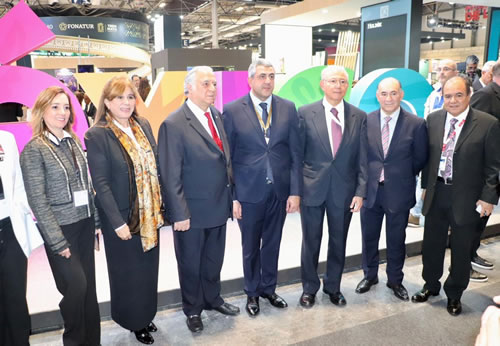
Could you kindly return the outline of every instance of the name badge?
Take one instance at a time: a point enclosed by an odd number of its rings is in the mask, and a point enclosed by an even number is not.
[[[440,159],[439,167],[439,171],[443,172],[445,170],[446,166],[446,158],[442,157]]]
[[[82,190],[80,191],[75,191],[73,194],[74,206],[77,207],[81,206],[85,206],[89,204],[88,195],[88,191],[86,190]]]

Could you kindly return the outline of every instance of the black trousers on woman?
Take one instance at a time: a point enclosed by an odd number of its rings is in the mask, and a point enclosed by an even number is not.
[[[47,254],[58,291],[64,296],[59,305],[64,322],[65,330],[63,334],[63,342],[65,346],[74,345],[100,345],[100,316],[96,293],[94,244],[95,234],[94,218],[90,217],[69,225],[61,226],[62,232],[70,244],[71,257],[67,259],[57,254],[52,253],[46,245]]]
[[[26,298],[27,272],[27,259],[15,237],[10,218],[0,220],[0,345],[13,346],[29,345],[30,325],[30,318]]]

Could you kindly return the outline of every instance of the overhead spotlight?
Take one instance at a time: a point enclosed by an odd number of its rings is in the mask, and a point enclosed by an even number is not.
[[[164,8],[166,5],[166,3],[164,2],[160,3],[159,6],[160,8]]]
[[[333,39],[330,41],[333,43],[336,41]]]
[[[336,30],[337,29],[333,28],[332,27],[331,32],[335,32]]]
[[[244,8],[240,6],[241,7],[236,8],[235,11],[239,12],[243,11]]]
[[[318,29],[318,32],[322,32],[322,29]]]
[[[147,16],[147,19],[151,19],[151,15],[149,13]]]
[[[427,35],[427,39],[430,39],[432,37],[428,36]]]
[[[444,40],[444,37],[440,37],[441,40]]]
[[[318,42],[322,42],[322,39],[320,38],[319,37]]]
[[[197,30],[201,27],[198,25],[199,26],[195,26],[194,29]]]

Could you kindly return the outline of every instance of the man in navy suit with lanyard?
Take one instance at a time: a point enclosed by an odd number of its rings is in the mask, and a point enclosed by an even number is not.
[[[302,186],[301,166],[302,162],[298,129],[298,120],[295,104],[272,94],[274,87],[275,71],[271,63],[263,59],[258,59],[250,65],[248,80],[251,90],[249,94],[224,106],[224,125],[230,147],[235,189],[233,197],[233,216],[237,218],[241,231],[242,239],[245,292],[248,296],[246,309],[250,316],[256,316],[260,311],[259,296],[269,300],[272,305],[278,308],[286,308],[288,303],[276,293],[278,258],[283,226],[287,212],[292,213],[298,211]]]

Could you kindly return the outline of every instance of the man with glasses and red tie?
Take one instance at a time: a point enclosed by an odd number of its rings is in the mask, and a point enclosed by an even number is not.
[[[246,310],[251,317],[258,315],[260,310],[259,297],[267,299],[271,305],[277,308],[287,308],[287,302],[275,292],[277,282],[278,260],[283,226],[287,213],[293,213],[298,211],[302,189],[302,178],[301,174],[302,162],[298,129],[298,120],[295,104],[273,94],[275,75],[273,65],[265,59],[258,59],[249,66],[248,79],[251,90],[248,94],[224,106],[224,124],[231,150],[231,157],[234,175],[233,216],[237,219],[241,231],[245,290],[247,297]]]
[[[328,295],[334,305],[345,305],[347,301],[339,289],[345,260],[345,248],[348,230],[353,212],[360,212],[366,192],[367,176],[367,136],[366,113],[343,100],[349,86],[348,75],[343,67],[331,65],[322,70],[320,86],[324,93],[324,99],[299,108],[300,129],[303,154],[303,174],[304,190],[301,206],[302,240],[301,263],[301,276],[303,288],[300,304],[308,308],[314,306],[316,294],[320,287],[320,282],[317,271],[325,211],[327,215],[329,236],[326,270],[323,281],[323,292]]]
[[[455,317],[462,312],[461,298],[463,291],[468,287],[472,246],[481,218],[490,215],[494,206],[498,201],[497,189],[500,164],[500,155],[497,149],[500,147],[500,126],[498,120],[489,114],[470,108],[471,86],[467,79],[457,76],[447,80],[443,86],[444,109],[431,113],[427,119],[429,142],[429,160],[422,174],[422,188],[426,189],[423,208],[423,213],[426,217],[422,249],[424,287],[412,296],[412,301],[418,303],[427,301],[429,297],[438,295],[441,288],[440,278],[443,274],[443,262],[447,243],[448,231],[451,227],[450,236],[451,260],[450,272],[443,287],[448,298],[447,311]]]

